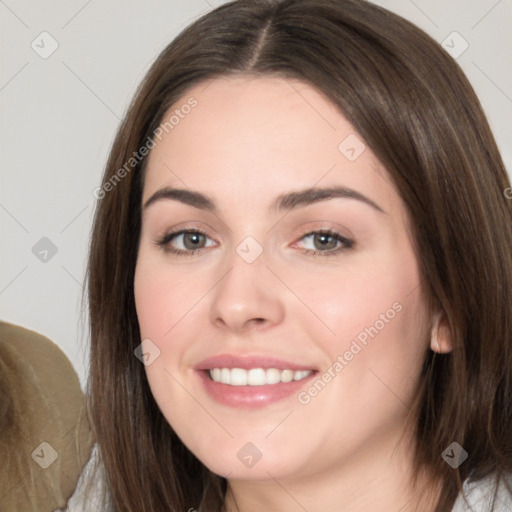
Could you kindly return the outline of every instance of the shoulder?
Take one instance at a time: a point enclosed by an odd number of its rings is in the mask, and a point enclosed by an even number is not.
[[[491,475],[480,480],[472,481],[468,479],[464,482],[463,487],[464,494],[468,503],[465,502],[461,492],[458,497],[451,512],[497,512],[512,511],[512,473],[506,477],[507,485],[511,490],[509,492],[502,478],[498,487],[496,480],[496,475]],[[497,497],[494,499],[495,491]]]

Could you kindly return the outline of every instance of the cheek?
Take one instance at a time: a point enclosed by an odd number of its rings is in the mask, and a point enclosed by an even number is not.
[[[327,335],[330,330],[333,340],[340,336],[352,335],[379,320],[381,314],[385,314],[397,302],[402,304],[407,299],[409,294],[418,283],[418,277],[415,271],[394,270],[392,266],[396,263],[390,261],[388,265],[383,264],[381,268],[371,267],[362,263],[348,267],[341,267],[324,274],[316,273],[301,280],[295,279],[295,290],[297,295],[309,309],[311,313],[308,323],[313,327],[324,330]],[[319,321],[314,321],[314,315]],[[389,315],[393,316],[394,309]]]
[[[134,293],[137,316],[140,330],[141,340],[149,339],[158,349],[157,355],[145,368],[146,376],[154,398],[160,409],[170,423],[178,420],[173,415],[174,408],[169,404],[186,402],[186,397],[182,396],[182,389],[175,380],[181,381],[180,364],[187,346],[184,330],[191,327],[186,320],[201,292],[197,279],[190,283],[184,272],[171,271],[159,258],[141,251],[135,272],[134,283]]]
[[[293,315],[302,325],[305,332],[320,345],[330,361],[334,362],[338,356],[349,350],[357,354],[357,358],[348,353],[349,358],[357,359],[366,367],[373,361],[392,366],[405,359],[416,368],[421,359],[424,341],[426,317],[420,292],[420,273],[415,256],[409,246],[401,250],[383,251],[377,259],[374,255],[366,261],[359,257],[346,265],[324,273],[315,273],[314,277],[295,278],[295,291],[298,297],[302,297],[310,312],[304,313],[304,304],[298,304]],[[408,364],[403,364],[406,372]]]
[[[136,310],[142,338],[151,338],[157,345],[164,344],[164,340],[169,338],[173,329],[191,310],[204,293],[204,286],[199,278],[191,279],[183,272],[172,270],[157,260],[145,258],[142,254],[135,270],[134,291]]]

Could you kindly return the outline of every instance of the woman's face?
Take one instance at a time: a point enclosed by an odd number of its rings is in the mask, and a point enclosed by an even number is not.
[[[219,78],[193,88],[168,111],[163,122],[173,117],[150,153],[143,193],[143,220],[135,279],[135,299],[149,385],[163,415],[188,448],[213,472],[231,478],[260,480],[330,474],[335,468],[385,452],[400,433],[411,403],[430,336],[429,319],[421,292],[419,268],[409,233],[407,211],[390,178],[344,116],[315,89],[303,83],[277,78]]]

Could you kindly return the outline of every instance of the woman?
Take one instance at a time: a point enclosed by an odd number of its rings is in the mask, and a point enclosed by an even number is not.
[[[508,510],[512,467],[512,321],[511,207],[503,192],[511,186],[482,108],[461,69],[430,37],[408,22],[386,10],[358,0],[235,1],[215,9],[184,30],[158,57],[138,90],[113,145],[101,187],[90,252],[88,282],[91,329],[90,407],[112,510],[289,511],[460,511],[466,496],[477,510]]]

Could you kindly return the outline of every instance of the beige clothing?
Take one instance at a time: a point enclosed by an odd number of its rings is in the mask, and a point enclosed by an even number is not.
[[[5,322],[0,322],[0,364],[4,374],[0,381],[0,428],[3,436],[0,446],[3,459],[0,464],[0,512],[50,512],[59,507],[63,507],[74,492],[79,477],[90,456],[93,443],[90,427],[86,415],[83,395],[78,378],[68,359],[58,346],[47,338],[33,331]],[[11,421],[8,412],[17,409],[21,422],[13,428],[1,423]]]

